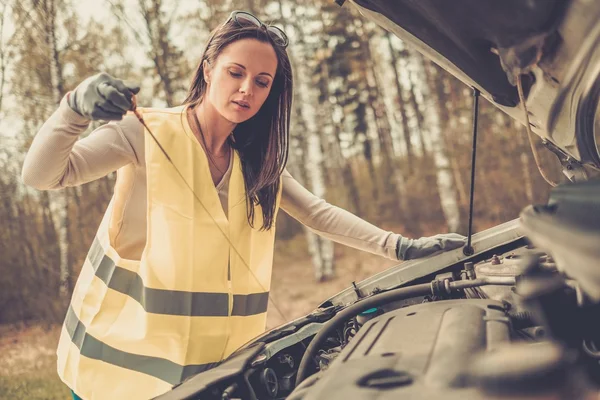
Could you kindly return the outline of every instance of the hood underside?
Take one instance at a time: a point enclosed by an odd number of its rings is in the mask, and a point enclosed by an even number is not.
[[[409,45],[468,85],[479,89],[484,96],[509,115],[524,124],[525,119],[516,87],[516,75],[522,76],[531,128],[551,149],[560,151],[567,157],[600,169],[600,158],[596,141],[599,122],[598,99],[600,92],[600,72],[594,66],[600,55],[599,2],[585,0],[350,0],[361,14],[397,36]]]
[[[541,35],[546,36],[555,30],[564,13],[566,0],[462,0],[355,0],[358,5],[381,14],[416,38],[425,43],[479,84],[484,91],[488,92],[497,103],[505,106],[514,107],[519,103],[517,90],[509,81],[493,49],[509,48]]]

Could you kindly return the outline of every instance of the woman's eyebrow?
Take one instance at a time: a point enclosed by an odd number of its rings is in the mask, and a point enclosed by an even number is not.
[[[246,70],[246,67],[244,65],[234,62],[231,63],[234,64],[245,70]],[[273,76],[270,74],[266,72],[262,72],[257,75],[267,75],[273,79]]]

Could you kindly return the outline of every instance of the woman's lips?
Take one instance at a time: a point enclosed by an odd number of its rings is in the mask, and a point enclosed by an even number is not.
[[[248,110],[250,107],[248,103],[244,102],[233,101],[232,103],[237,107],[235,108],[237,108],[241,110]]]

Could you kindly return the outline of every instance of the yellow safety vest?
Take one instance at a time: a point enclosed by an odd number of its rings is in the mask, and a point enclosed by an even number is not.
[[[271,276],[275,229],[261,232],[262,220],[261,206],[255,207],[255,229],[248,224],[245,199],[245,188],[239,155],[234,152],[228,199],[228,219],[225,214],[211,177],[207,157],[188,125],[184,106],[165,110],[143,109],[144,119],[185,179],[201,200],[200,204],[149,135],[145,141],[147,180],[147,242],[140,261],[121,258],[113,246],[110,226],[115,198],[122,186],[118,177],[115,191],[78,279],[62,330],[57,352],[59,377],[83,399],[147,399],[162,394],[186,378],[209,368],[264,331]],[[228,235],[235,248],[231,247],[221,230]]]

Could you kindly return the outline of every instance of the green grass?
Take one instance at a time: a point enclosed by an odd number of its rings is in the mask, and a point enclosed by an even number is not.
[[[53,370],[34,374],[27,375],[5,376],[0,376],[0,399],[21,400],[65,400],[71,397],[70,391],[60,380]]]
[[[67,400],[71,398],[70,390],[60,380],[56,371],[56,358],[55,351],[61,326],[48,326],[40,324],[32,325],[0,325],[0,400]]]

